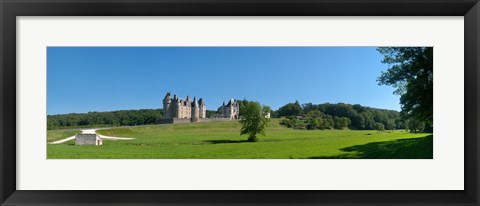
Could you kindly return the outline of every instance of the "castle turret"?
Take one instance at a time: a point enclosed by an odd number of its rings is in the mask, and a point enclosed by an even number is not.
[[[164,101],[170,99],[170,97],[171,93],[169,92],[167,92],[165,98],[164,96]]]
[[[205,103],[201,97],[198,102],[199,106],[199,118],[206,118],[206,107]]]
[[[199,107],[198,103],[196,99],[196,97],[194,97],[193,102],[191,104],[191,122],[198,122],[199,120]]]
[[[170,92],[167,92],[167,93],[163,100],[163,117],[166,119],[170,119],[171,117],[171,103]]]

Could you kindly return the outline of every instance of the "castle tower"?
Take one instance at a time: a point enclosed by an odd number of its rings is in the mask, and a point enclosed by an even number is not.
[[[192,109],[191,106],[191,100],[189,96],[187,96],[186,101],[185,114],[187,115],[184,117],[188,118],[191,118]]]
[[[199,120],[199,106],[197,100],[196,102],[196,98],[195,96],[191,105],[191,122],[198,122]]]
[[[172,118],[171,115],[171,103],[170,92],[167,92],[167,93],[163,100],[163,117],[164,119],[168,119]]]
[[[227,105],[222,106],[223,108],[223,117],[225,118],[229,118],[235,120],[239,118],[239,105],[236,99],[230,99],[230,100]]]
[[[199,106],[199,116],[200,114],[199,118],[206,118],[206,107],[205,103],[201,97],[198,102]]]
[[[235,98],[234,103],[232,107],[233,107],[233,113],[232,118],[236,120],[239,119],[239,104],[237,100]]]
[[[172,115],[170,116],[173,118],[180,118],[181,114],[181,102],[180,100],[176,95],[175,93],[174,96],[171,107],[172,107],[171,112]]]

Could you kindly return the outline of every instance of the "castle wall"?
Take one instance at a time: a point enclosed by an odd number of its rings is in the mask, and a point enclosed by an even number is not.
[[[174,118],[172,119],[165,119],[159,120],[159,124],[183,124],[190,123],[193,121],[190,119],[186,119]],[[197,122],[209,122],[226,121],[230,121],[233,119],[229,118],[199,118],[198,121],[194,121]]]
[[[192,121],[189,119],[183,119],[185,118],[181,119],[177,118],[175,119],[173,119],[172,122],[174,124],[182,124],[189,123]]]
[[[191,123],[192,121],[192,119],[178,118],[174,118],[172,119],[165,119],[159,120],[159,124],[180,124]],[[193,122],[204,122],[221,121],[225,121],[232,120],[229,118],[217,118],[213,119],[207,118],[200,118],[196,121]]]
[[[198,122],[209,122],[224,121],[229,121],[232,119],[228,118],[203,118],[198,120],[200,121]]]

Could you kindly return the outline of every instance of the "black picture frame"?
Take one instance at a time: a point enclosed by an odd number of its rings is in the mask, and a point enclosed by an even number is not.
[[[299,0],[295,1],[273,0],[162,0],[103,0],[95,1],[65,0],[61,1],[53,0],[0,0],[1,29],[0,40],[0,92],[0,201],[1,205],[173,205],[479,205],[479,143],[478,139],[479,125],[479,56],[480,45],[479,41],[480,31],[480,5],[478,0],[344,0],[340,1],[330,0]],[[16,190],[16,31],[16,16],[198,16],[203,16],[414,16],[464,16],[465,52],[465,77],[465,137],[465,168],[464,181],[465,189],[461,191],[285,191],[32,191]]]

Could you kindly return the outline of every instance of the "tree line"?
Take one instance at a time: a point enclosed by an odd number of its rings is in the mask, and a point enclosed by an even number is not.
[[[133,126],[140,125],[159,124],[163,116],[163,109],[141,109],[139,110],[123,110],[103,112],[74,113],[67,114],[47,115],[47,129],[50,130],[56,129],[75,128],[87,127],[96,126]],[[212,114],[216,113],[216,111],[207,110],[206,113],[207,119]]]
[[[89,126],[130,126],[141,125],[154,124],[158,123],[162,116],[162,109],[142,109],[138,110],[124,110],[104,112],[73,113],[68,114],[48,115],[47,118],[47,130],[56,129],[69,128]]]
[[[328,103],[322,104],[317,104],[307,103],[302,105],[297,101],[294,103],[289,103],[281,107],[272,114],[275,117],[287,117],[280,122],[285,126],[298,129],[339,129],[346,128],[362,130],[369,130],[373,129],[378,130],[382,130],[405,129],[405,122],[400,117],[399,112],[392,110],[380,109],[362,106],[358,104],[354,104],[354,105],[341,103],[333,104]]]

